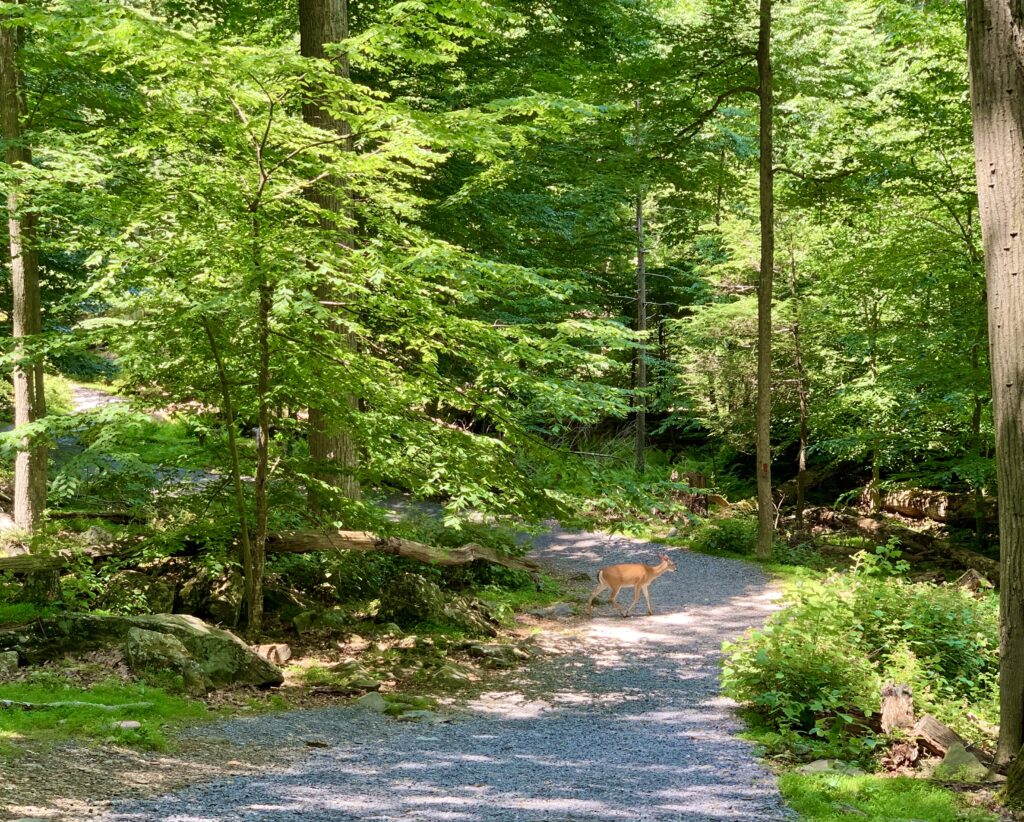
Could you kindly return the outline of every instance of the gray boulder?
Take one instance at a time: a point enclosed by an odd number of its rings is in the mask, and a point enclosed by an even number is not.
[[[69,652],[78,653],[106,647],[124,647],[133,628],[168,635],[178,640],[215,688],[236,684],[262,687],[281,685],[284,675],[277,667],[254,652],[240,639],[228,631],[214,627],[195,617],[181,614],[167,614],[132,616],[105,616],[90,614],[67,613],[55,617],[37,620],[28,625],[0,632],[0,651],[16,650],[30,664],[38,664]]]
[[[178,638],[172,635],[139,628],[130,628],[123,647],[125,661],[134,674],[160,674],[168,672],[181,677],[187,692],[195,694],[203,693],[212,687],[212,683],[201,667]]]

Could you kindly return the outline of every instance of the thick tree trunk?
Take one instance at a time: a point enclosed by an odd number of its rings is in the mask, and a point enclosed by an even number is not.
[[[645,470],[646,444],[647,435],[646,414],[647,364],[646,360],[647,302],[645,233],[643,202],[643,195],[641,191],[636,197],[635,209],[637,244],[636,282],[637,294],[637,314],[636,329],[643,345],[637,350],[636,369],[636,411],[635,456],[637,473],[643,474]]]
[[[773,155],[773,99],[771,50],[772,0],[761,0],[759,36],[757,55],[759,82],[759,124],[760,150],[759,167],[761,244],[758,301],[757,413],[756,428],[758,514],[757,557],[766,558],[771,555],[774,529],[774,504],[771,480],[771,423],[772,391],[771,378],[772,298],[774,263],[774,178]]]
[[[1009,0],[968,0],[967,23],[976,171],[983,238],[987,288],[999,507],[1000,543],[1001,662],[1000,677],[1001,724],[996,762],[1005,763],[1017,755],[1024,741],[1024,235],[1024,59],[1021,48],[1024,25],[1020,4]],[[1017,768],[1011,775],[1016,783],[1024,779],[1024,769]],[[1018,784],[1010,784],[1007,793],[1023,793]]]
[[[21,343],[41,333],[41,305],[39,288],[37,255],[34,246],[34,217],[25,210],[25,198],[16,185],[12,185],[7,193],[8,229],[13,298],[13,335],[17,342],[15,352],[25,358],[13,369],[15,427],[31,423],[45,416],[42,360]],[[24,145],[21,121],[25,109],[17,63],[20,35],[19,29],[0,25],[0,133],[5,145],[5,162],[12,166],[28,166],[32,163],[30,150]],[[25,439],[15,459],[14,518],[17,525],[32,532],[41,521],[46,502],[48,458],[46,443]]]
[[[358,448],[350,432],[344,430],[321,409],[311,408],[309,412],[308,443],[314,474],[319,480],[337,489],[345,497],[357,500],[360,496],[360,488],[355,472],[358,467]],[[299,0],[300,50],[303,57],[314,59],[328,59],[325,46],[345,40],[348,36],[348,0]],[[340,244],[351,248],[353,232],[353,216],[339,197],[337,182],[329,179],[324,185],[311,187],[306,194],[307,198],[325,211],[339,215],[337,219],[320,217],[320,225],[324,230],[336,233]],[[342,146],[352,150],[351,131],[348,121],[335,117],[319,103],[314,88],[309,99],[303,103],[303,117],[307,123],[343,137]],[[334,60],[338,76],[349,77],[348,58],[341,56]],[[309,494],[310,506],[317,511],[321,509],[322,495],[312,487]],[[317,288],[317,298],[323,301],[331,300],[332,294],[326,286]],[[358,397],[346,396],[346,402],[354,411],[358,409]],[[349,335],[347,342],[354,349],[357,342]]]

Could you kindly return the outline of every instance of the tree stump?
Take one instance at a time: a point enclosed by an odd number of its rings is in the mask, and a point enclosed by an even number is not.
[[[890,733],[895,729],[912,729],[915,723],[914,715],[912,689],[906,685],[894,683],[887,683],[882,690],[881,717],[881,728],[884,733]]]

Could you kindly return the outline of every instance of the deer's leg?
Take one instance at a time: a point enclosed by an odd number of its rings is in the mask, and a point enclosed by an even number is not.
[[[602,580],[601,580],[598,585],[591,594],[588,603],[588,609],[592,609],[594,599],[610,586]]]
[[[617,601],[617,597],[622,587],[612,587],[611,601],[615,606],[622,616],[626,616],[628,612],[624,612],[621,606]]]
[[[626,611],[627,616],[631,614],[631,613],[638,603],[641,595],[642,587],[638,585],[634,587],[634,596],[632,601],[629,607]]]
[[[649,616],[654,614],[651,604],[649,593],[649,586],[643,586],[642,590],[646,603]]]

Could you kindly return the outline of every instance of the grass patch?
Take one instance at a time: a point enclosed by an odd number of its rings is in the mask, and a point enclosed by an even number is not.
[[[55,608],[41,606],[37,604],[28,602],[18,603],[0,603],[0,625],[18,625],[39,618],[51,617],[58,612]]]
[[[70,702],[83,702],[109,706],[133,703],[149,703],[144,707],[129,707],[113,711],[80,706],[26,711],[18,708],[0,709],[0,754],[16,755],[20,743],[80,738],[100,740],[152,750],[165,750],[168,744],[167,731],[176,725],[209,717],[209,712],[203,703],[171,694],[162,689],[140,684],[126,684],[110,681],[98,683],[87,688],[72,685],[58,675],[40,673],[27,682],[0,684],[0,700],[35,703]],[[142,726],[136,729],[117,728],[115,723],[123,720],[136,720]]]
[[[922,781],[906,778],[884,778],[873,776],[847,776],[827,774],[806,775],[785,772],[779,779],[780,790],[788,803],[804,819],[819,822],[845,821],[857,819],[867,822],[895,822],[915,820],[919,822],[995,822],[999,817],[983,809],[968,807],[958,794]]]

